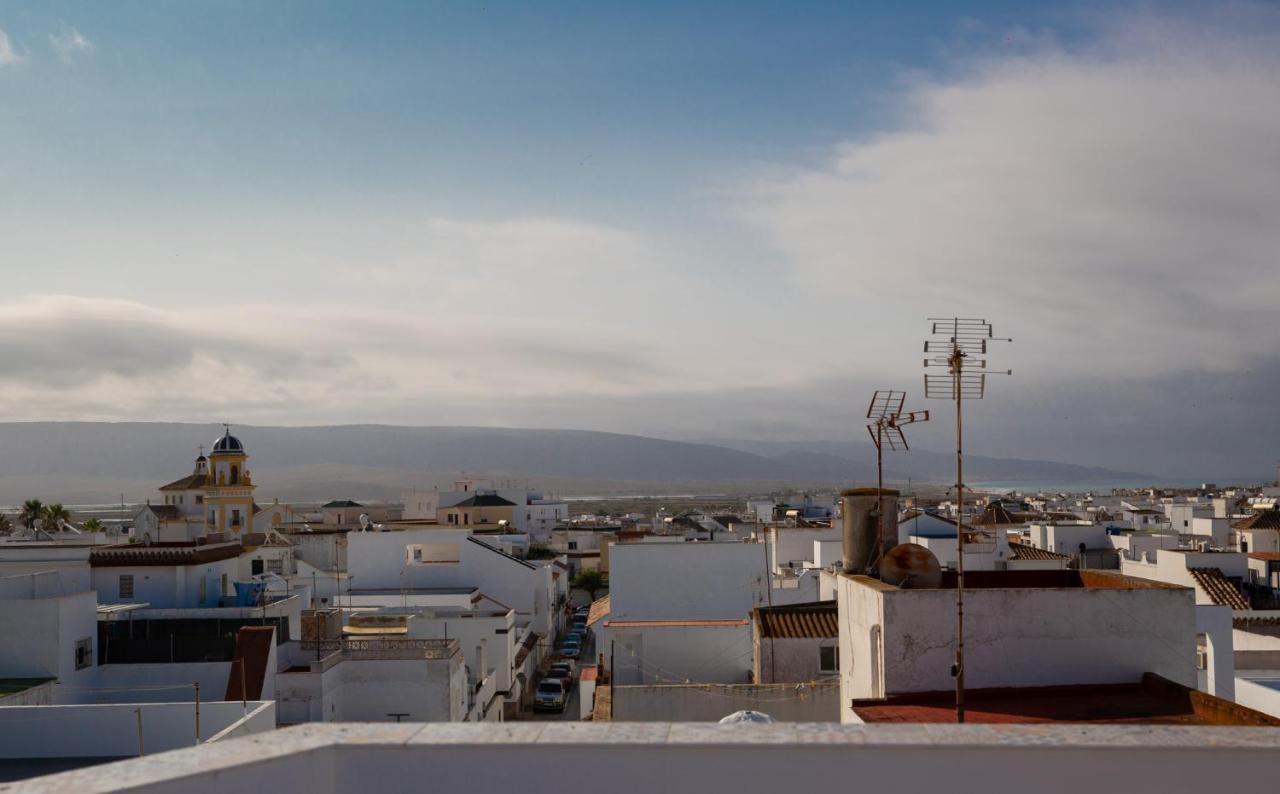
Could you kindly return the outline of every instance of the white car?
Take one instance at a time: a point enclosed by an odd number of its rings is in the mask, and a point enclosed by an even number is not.
[[[534,702],[534,710],[539,711],[563,711],[567,704],[567,692],[562,680],[549,678],[540,681],[535,691]]]

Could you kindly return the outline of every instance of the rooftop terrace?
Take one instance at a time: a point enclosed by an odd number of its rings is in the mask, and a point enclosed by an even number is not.
[[[610,794],[705,794],[709,791],[786,791],[802,780],[842,780],[861,789],[901,792],[935,792],[944,787],[953,794],[1035,790],[1047,794],[1078,794],[1082,786],[1098,792],[1160,791],[1164,794],[1197,794],[1221,788],[1225,780],[1273,780],[1280,772],[1280,728],[1095,725],[903,725],[627,723],[548,723],[486,724],[315,724],[21,782],[23,792],[200,791],[303,791],[313,794],[420,792],[427,785],[482,791],[520,790],[532,794],[563,790],[566,767],[584,779],[606,781]],[[17,786],[0,785],[0,792],[17,791]]]

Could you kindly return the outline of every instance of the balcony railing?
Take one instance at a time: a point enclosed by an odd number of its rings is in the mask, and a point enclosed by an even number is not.
[[[459,647],[457,640],[427,639],[372,638],[368,639],[340,639],[299,642],[303,652],[341,653],[344,659],[361,660],[395,659],[400,660],[416,659],[433,660],[446,660],[458,655]]]

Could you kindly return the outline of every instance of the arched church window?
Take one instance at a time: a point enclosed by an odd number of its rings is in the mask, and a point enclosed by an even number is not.
[[[238,466],[233,464],[230,468],[230,484],[234,485],[239,483],[239,471]]]

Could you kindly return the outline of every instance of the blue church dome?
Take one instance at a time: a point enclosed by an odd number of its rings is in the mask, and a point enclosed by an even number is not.
[[[231,435],[228,429],[224,436],[217,439],[214,443],[210,454],[226,453],[244,454],[244,449],[243,445],[239,439]]]

